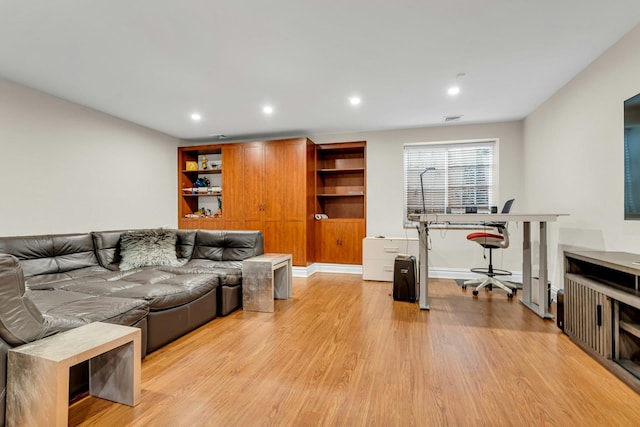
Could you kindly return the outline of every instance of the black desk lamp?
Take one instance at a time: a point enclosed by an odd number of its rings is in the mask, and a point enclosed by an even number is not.
[[[421,213],[426,214],[426,210],[424,194],[423,177],[423,175],[427,172],[432,170],[436,170],[436,168],[434,167],[426,167],[422,173],[420,173],[421,194],[422,198],[422,205],[423,209]]]

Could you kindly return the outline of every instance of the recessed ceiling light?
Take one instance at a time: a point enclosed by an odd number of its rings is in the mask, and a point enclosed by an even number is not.
[[[200,121],[202,117],[201,116],[199,113],[192,113],[191,115],[191,119],[194,121]]]
[[[456,86],[453,86],[448,89],[448,93],[450,96],[454,96],[459,94],[460,92],[460,87]]]
[[[351,97],[349,99],[350,104],[356,106],[354,105],[359,105],[361,103],[361,99],[359,97],[355,96]]]
[[[272,106],[271,105],[267,105],[263,107],[263,112],[266,114],[272,114],[274,110]]]

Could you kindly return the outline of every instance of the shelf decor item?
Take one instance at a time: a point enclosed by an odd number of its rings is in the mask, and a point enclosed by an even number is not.
[[[202,188],[207,188],[210,186],[210,182],[208,178],[204,177],[201,177],[196,180],[193,185],[194,187],[199,188],[204,187]]]
[[[198,165],[196,161],[186,161],[186,170],[189,171],[195,171],[198,169]]]

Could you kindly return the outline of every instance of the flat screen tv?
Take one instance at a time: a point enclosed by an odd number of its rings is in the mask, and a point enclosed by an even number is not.
[[[625,220],[640,220],[640,94],[635,96],[624,101],[624,204]]]

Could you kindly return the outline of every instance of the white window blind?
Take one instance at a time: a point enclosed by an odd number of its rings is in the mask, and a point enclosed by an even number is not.
[[[407,144],[404,148],[405,193],[404,210],[405,225],[414,225],[407,218],[408,213],[422,213],[423,205],[420,177],[422,172],[424,191],[424,203],[427,213],[445,213],[448,207],[453,210],[462,209],[467,206],[488,207],[493,205],[494,197],[494,140],[487,141],[422,144]]]

